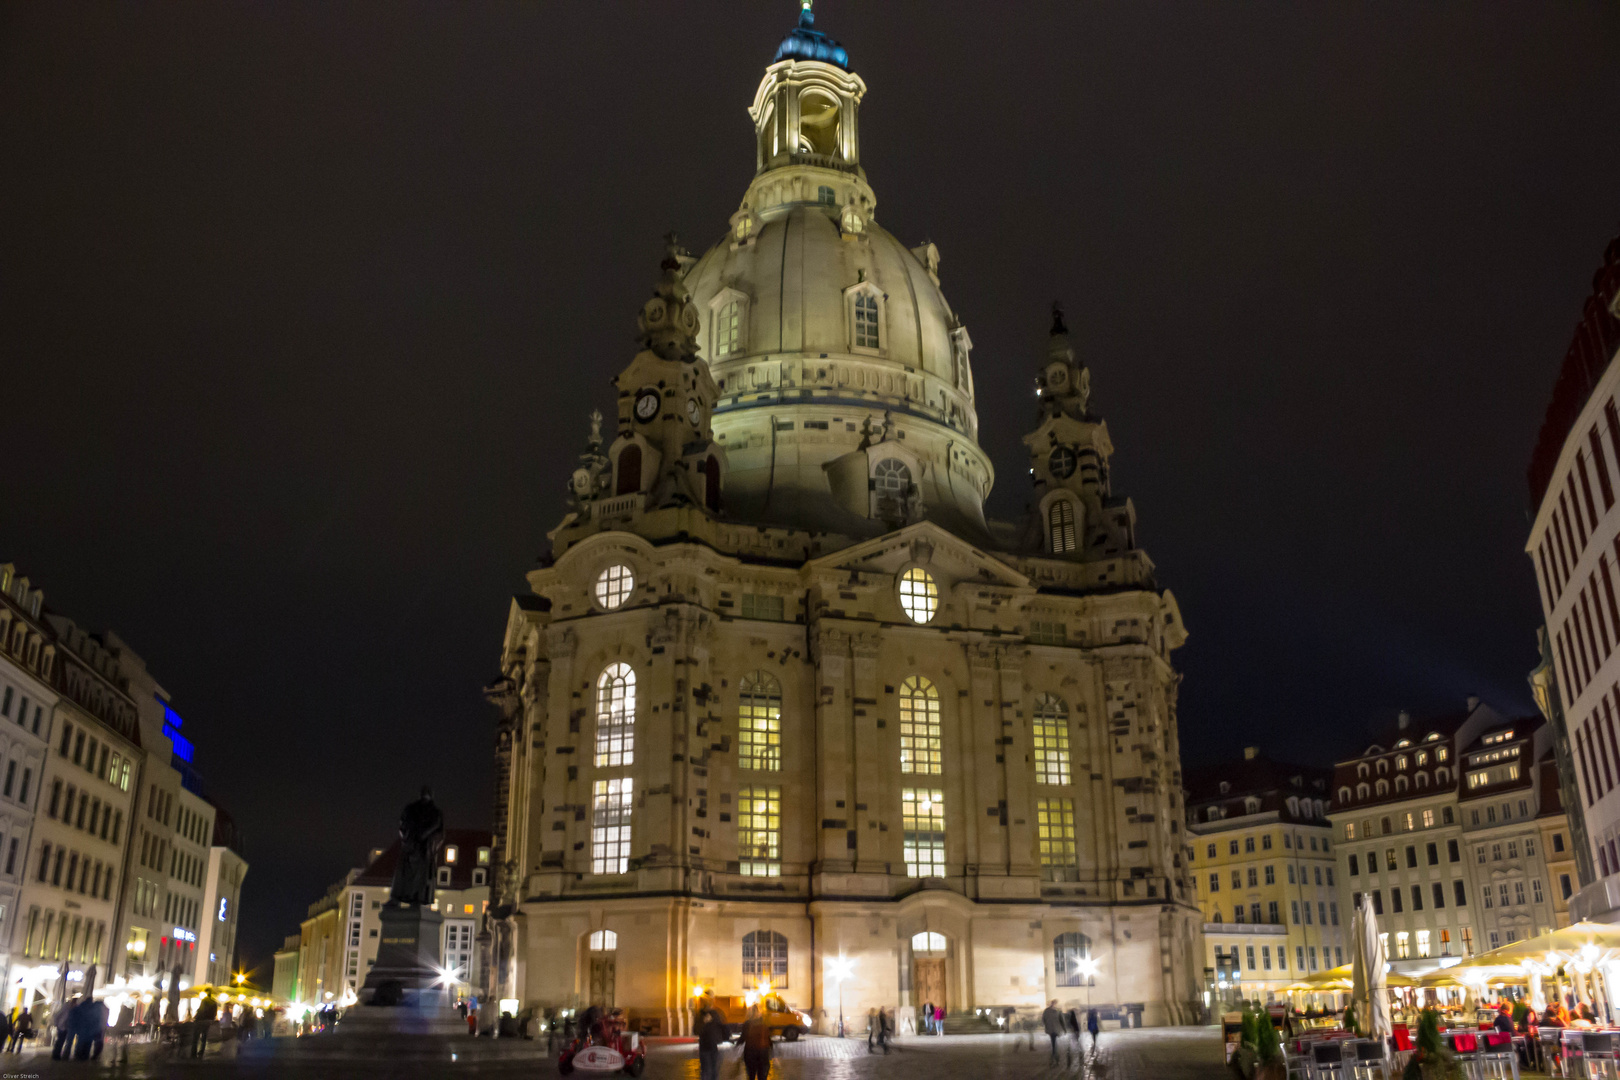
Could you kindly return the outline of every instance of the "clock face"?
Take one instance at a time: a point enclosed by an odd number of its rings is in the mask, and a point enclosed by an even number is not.
[[[1053,450],[1049,456],[1049,470],[1053,477],[1061,480],[1071,477],[1075,471],[1077,464],[1077,456],[1074,450],[1067,446],[1059,446]]]
[[[660,405],[660,394],[654,389],[645,389],[639,393],[634,406],[634,412],[637,419],[643,422],[648,422],[656,416]]]
[[[695,426],[700,425],[701,408],[697,399],[693,398],[689,398],[687,405],[687,412],[690,422]]]

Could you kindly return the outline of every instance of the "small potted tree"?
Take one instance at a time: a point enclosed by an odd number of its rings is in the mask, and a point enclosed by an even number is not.
[[[1286,1080],[1286,1059],[1279,1037],[1268,1012],[1263,1009],[1257,1012],[1255,1046],[1256,1063],[1255,1080]]]
[[[1431,1008],[1423,1011],[1419,1017],[1414,1052],[1403,1073],[1402,1080],[1462,1080],[1464,1074],[1454,1055],[1444,1044],[1439,1032],[1439,1011]]]

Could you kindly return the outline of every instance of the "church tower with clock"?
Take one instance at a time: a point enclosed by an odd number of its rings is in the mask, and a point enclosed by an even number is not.
[[[1039,359],[1036,428],[1025,438],[1035,502],[1026,521],[995,522],[983,510],[996,473],[979,441],[969,334],[943,294],[937,248],[905,245],[883,228],[861,158],[858,117],[868,88],[807,4],[767,67],[750,108],[757,171],[718,242],[696,258],[670,239],[653,294],[638,314],[639,348],[618,373],[616,429],[605,447],[599,416],[570,481],[569,509],[508,615],[498,675],[486,691],[498,714],[494,876],[484,944],[489,997],[543,1007],[617,1006],[642,1030],[684,1034],[705,999],[764,994],[796,1031],[833,1031],[841,995],[846,1015],[935,1003],[953,1014],[1089,1002],[1123,1024],[1191,1022],[1202,989],[1200,925],[1185,845],[1172,651],[1187,637],[1177,605],[1136,543],[1134,506],[1110,490],[1111,441],[1059,312]]]

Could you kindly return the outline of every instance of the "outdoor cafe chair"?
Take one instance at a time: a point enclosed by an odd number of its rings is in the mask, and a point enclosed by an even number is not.
[[[1389,1040],[1391,1069],[1394,1076],[1401,1076],[1415,1049],[1409,1029],[1404,1026],[1395,1026]]]
[[[1593,1080],[1616,1080],[1620,1073],[1617,1069],[1617,1051],[1620,1047],[1615,1034],[1610,1032],[1582,1031],[1582,1061],[1585,1069],[1584,1076]]]
[[[1519,1080],[1519,1065],[1518,1054],[1512,1034],[1492,1031],[1481,1036],[1483,1044],[1480,1051],[1481,1074],[1489,1080]]]
[[[1344,1042],[1316,1042],[1310,1046],[1312,1080],[1350,1080],[1346,1062],[1344,1058]]]
[[[1588,1074],[1586,1068],[1584,1031],[1566,1028],[1561,1032],[1560,1049],[1560,1077],[1586,1078]]]
[[[1480,1053],[1480,1034],[1476,1032],[1458,1031],[1452,1033],[1451,1043],[1455,1057],[1465,1076],[1473,1080],[1483,1080],[1484,1075]]]
[[[1353,1054],[1352,1073],[1354,1080],[1391,1080],[1386,1046],[1382,1040],[1369,1039],[1350,1042],[1347,1046]]]

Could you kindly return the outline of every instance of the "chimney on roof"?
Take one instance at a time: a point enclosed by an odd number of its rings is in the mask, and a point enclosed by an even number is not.
[[[1471,713],[1479,707],[1480,703],[1480,698],[1476,695],[1469,694],[1466,700],[1467,711]]]
[[[1410,714],[1405,710],[1401,710],[1398,714],[1397,722],[1399,730],[1404,731],[1409,727],[1411,719]]]
[[[1244,747],[1244,760],[1253,760],[1258,756],[1259,748],[1254,746]]]

